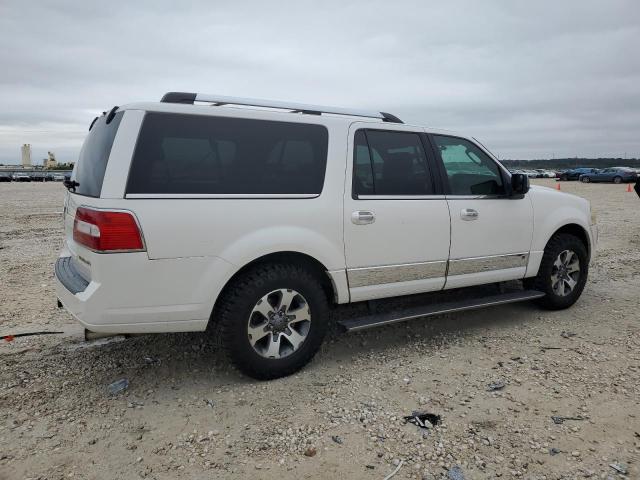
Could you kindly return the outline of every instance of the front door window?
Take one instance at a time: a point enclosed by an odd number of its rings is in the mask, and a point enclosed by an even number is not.
[[[462,138],[442,135],[434,135],[433,138],[441,156],[448,178],[451,195],[501,195],[505,194],[504,184],[500,170],[497,164],[475,144]]]

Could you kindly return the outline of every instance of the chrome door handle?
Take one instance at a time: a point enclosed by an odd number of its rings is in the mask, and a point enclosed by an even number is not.
[[[470,221],[478,219],[479,215],[479,214],[476,210],[472,209],[462,209],[460,213],[461,219],[466,221]]]
[[[360,225],[370,224],[375,222],[375,214],[370,211],[354,211],[351,216],[351,220],[353,224]]]

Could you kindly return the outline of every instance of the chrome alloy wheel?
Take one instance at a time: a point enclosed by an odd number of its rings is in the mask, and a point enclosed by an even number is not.
[[[310,309],[306,300],[299,292],[291,289],[279,289],[271,292],[262,297],[255,305],[248,319],[247,330],[249,341],[255,351],[263,357],[279,359],[289,356],[299,348],[305,341],[309,333],[311,321]]]
[[[570,250],[564,250],[557,257],[553,264],[551,277],[552,287],[555,294],[559,296],[567,296],[575,289],[580,277],[580,261],[578,255],[574,252]]]

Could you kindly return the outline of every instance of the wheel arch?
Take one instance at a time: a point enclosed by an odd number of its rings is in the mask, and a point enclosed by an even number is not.
[[[569,234],[574,236],[580,239],[584,245],[587,251],[588,257],[589,259],[591,256],[591,244],[589,235],[585,229],[580,225],[576,223],[570,223],[562,226],[553,232],[551,236],[547,240],[545,247],[554,236],[558,234]]]
[[[215,324],[216,314],[219,304],[224,295],[237,279],[250,270],[260,265],[269,264],[291,264],[302,265],[314,274],[320,282],[325,293],[330,302],[336,303],[339,293],[326,266],[318,260],[310,255],[295,251],[280,251],[266,254],[252,260],[236,271],[227,281],[219,293],[214,303],[207,327]]]

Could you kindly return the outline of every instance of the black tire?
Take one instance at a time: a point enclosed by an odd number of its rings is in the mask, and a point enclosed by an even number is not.
[[[566,175],[561,175],[559,178],[560,181],[566,181],[568,180],[568,176]]]
[[[591,181],[589,177],[582,177],[581,180],[584,183],[589,183]]]
[[[616,184],[620,184],[622,182],[622,178],[619,176],[617,176],[613,178],[613,182]]]
[[[320,282],[313,273],[300,266],[284,264],[265,264],[259,265],[243,274],[227,287],[217,305],[214,314],[215,332],[229,359],[245,374],[259,380],[267,380],[290,375],[305,366],[316,354],[328,330],[329,308],[326,294]],[[299,292],[307,302],[311,319],[306,338],[297,350],[282,358],[267,358],[259,354],[250,343],[247,330],[252,311],[259,299],[277,289],[290,289]]]
[[[525,286],[545,293],[547,295],[535,301],[541,306],[546,309],[555,310],[564,309],[573,305],[579,298],[585,286],[588,275],[588,255],[586,247],[580,238],[570,234],[555,234],[549,241],[545,248],[538,274],[535,278],[528,279]],[[574,252],[577,256],[579,260],[579,276],[576,284],[572,291],[566,295],[562,296],[556,293],[553,288],[554,263],[560,254],[567,250]]]

